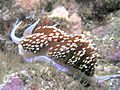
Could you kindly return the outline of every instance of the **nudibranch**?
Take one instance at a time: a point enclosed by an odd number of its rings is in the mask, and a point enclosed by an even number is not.
[[[25,39],[21,40],[21,45],[22,45],[24,50],[26,51],[30,51],[36,53],[38,52],[39,54],[42,50],[43,55],[46,55],[49,50],[50,47],[56,44],[58,43],[56,42],[60,42],[68,38],[67,34],[66,36],[65,33],[58,29],[52,26],[45,26],[41,27],[40,25],[40,27],[36,28],[34,32],[33,33],[33,34],[27,36]]]
[[[89,41],[88,41],[84,39],[83,40],[83,35],[71,35],[73,36],[69,36],[69,38],[62,41],[51,47],[49,52],[48,55],[52,58],[58,62],[62,63],[66,65],[71,66],[77,69],[82,70],[80,71],[84,73],[88,76],[93,76],[94,72],[94,66],[96,63],[96,56],[97,54],[94,47],[92,47],[92,46]]]
[[[22,21],[17,24],[13,29],[11,33],[11,37],[13,41],[14,42],[19,45],[18,46],[20,55],[22,55],[26,61],[34,61],[32,60],[39,61],[44,61],[50,63],[52,62],[55,67],[59,70],[66,72],[71,72],[69,68],[73,68],[81,72],[87,76],[92,77],[93,77],[95,69],[96,59],[97,55],[96,52],[96,48],[94,47],[93,46],[90,41],[86,40],[86,39],[83,34],[79,35],[68,35],[64,32],[62,30],[58,29],[54,26],[42,26],[36,27],[36,26],[39,22],[39,18],[37,21],[26,29],[23,34],[23,37],[19,38],[18,39],[15,35],[15,32],[19,26],[22,22]]]
[[[13,29],[12,29],[12,32],[11,32],[11,38],[14,43],[16,43],[16,44],[20,44],[20,41],[25,38],[26,36],[32,34],[32,32],[38,23],[39,23],[40,19],[37,20],[35,23],[28,27],[24,32],[23,34],[23,37],[19,38],[15,36],[15,33],[17,29],[22,24],[22,21],[21,21],[18,23],[18,19],[15,24]],[[18,24],[17,23],[18,23]]]

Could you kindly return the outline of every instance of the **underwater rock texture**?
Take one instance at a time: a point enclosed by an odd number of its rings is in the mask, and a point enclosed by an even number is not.
[[[4,84],[3,80],[4,76],[9,75],[12,73],[21,71],[22,70],[26,70],[32,78],[32,79],[26,81],[27,76],[22,77],[24,88],[27,90],[61,90],[80,90],[84,89],[80,84],[78,80],[75,80],[71,77],[64,73],[58,71],[50,65],[45,63],[28,63],[24,62],[22,57],[18,55],[17,47],[12,41],[10,37],[10,33],[13,27],[16,20],[17,19],[19,19],[24,20],[24,24],[20,26],[17,32],[16,33],[17,36],[22,36],[22,34],[25,28],[32,23],[38,18],[40,18],[41,19],[40,24],[42,25],[45,17],[51,15],[52,11],[53,11],[58,7],[64,7],[67,13],[65,17],[67,17],[67,19],[63,17],[50,18],[51,22],[52,20],[52,25],[57,24],[56,28],[57,27],[63,30],[69,34],[76,34],[83,33],[85,34],[95,42],[96,46],[98,49],[99,56],[98,65],[96,68],[96,75],[109,75],[113,74],[118,73],[120,72],[120,49],[119,51],[120,45],[120,11],[120,0],[32,0],[32,4],[28,3],[30,1],[28,0],[10,0],[12,1],[6,0],[0,0],[0,55],[0,84]],[[107,81],[102,84],[100,89],[105,90],[119,90],[120,88],[120,82],[119,78],[117,79],[112,79]],[[96,86],[91,88],[91,90],[99,90]],[[20,87],[21,85],[21,80],[20,82]],[[11,84],[6,84],[9,85]]]

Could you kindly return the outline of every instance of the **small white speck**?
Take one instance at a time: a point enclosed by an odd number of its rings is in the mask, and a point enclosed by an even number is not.
[[[33,52],[36,53],[36,51]]]
[[[41,29],[41,27],[40,25],[37,29],[36,27],[36,30]]]
[[[55,29],[52,31],[56,33],[57,32]]]
[[[51,52],[47,53],[51,55],[53,53]]]
[[[37,37],[35,36],[31,38],[35,39]]]
[[[39,33],[42,35],[44,35],[44,33]]]
[[[87,65],[88,64],[92,61],[88,60],[90,61],[87,61]]]
[[[76,48],[71,48],[72,51],[76,50],[74,49]]]
[[[50,44],[48,43],[45,45],[48,46]]]
[[[60,38],[63,38],[63,36],[60,36]]]
[[[32,40],[29,40],[29,42],[32,42]]]
[[[49,37],[48,40],[51,41],[52,41],[52,37]]]
[[[64,55],[66,53],[64,52],[61,54]]]
[[[66,57],[66,55],[61,56],[64,57]]]
[[[68,42],[72,42],[72,40],[68,40]]]
[[[21,41],[21,44],[25,43],[23,42],[25,41]]]
[[[26,47],[27,50],[29,47]]]
[[[80,39],[80,42],[84,42],[85,40],[84,39]]]
[[[33,41],[32,44],[35,44],[37,42]]]
[[[36,35],[37,37],[41,35],[42,34],[38,33]]]
[[[41,42],[40,47],[43,47],[43,43],[42,44]]]
[[[73,41],[76,42],[80,41],[81,40],[77,39],[75,40]]]
[[[24,50],[27,52],[29,50]]]
[[[40,44],[40,41],[39,41],[37,42],[36,43],[36,44]]]
[[[36,41],[40,41],[40,39],[36,39]]]
[[[58,47],[61,45],[59,44],[55,45]]]
[[[71,50],[67,50],[66,53],[69,53],[70,51]]]
[[[32,45],[30,44],[28,44],[28,47]]]
[[[34,50],[34,48],[31,48],[31,50]]]
[[[83,69],[83,66],[81,65],[78,67],[81,69]]]
[[[80,55],[82,51],[78,51],[77,55]]]
[[[24,39],[25,42],[30,40],[28,40],[28,39]]]
[[[72,61],[72,65],[73,64],[79,60],[76,59]]]
[[[44,40],[47,40],[49,38],[45,37]]]
[[[55,34],[58,36],[61,34],[57,32]]]
[[[49,36],[54,36],[54,33],[50,33]]]
[[[58,38],[60,36],[51,36],[54,38]]]
[[[39,45],[35,45],[35,47],[39,47]]]
[[[26,43],[26,46],[28,46],[28,43]]]
[[[39,42],[44,42],[46,40],[42,40]]]
[[[88,67],[84,64],[83,67],[86,68]]]
[[[21,45],[24,46],[26,46],[26,44]]]
[[[89,57],[86,57],[86,59],[89,59]]]
[[[69,46],[72,44],[68,43],[66,44]]]
[[[80,39],[78,38],[80,37],[75,37],[76,40]]]
[[[69,59],[67,63],[71,63],[72,61],[72,59]]]
[[[33,34],[29,35],[27,37],[29,38],[33,37]]]
[[[92,54],[92,57],[89,58],[91,59],[95,58],[95,54]]]
[[[80,53],[80,57],[81,57],[86,54],[85,53],[84,51],[83,51],[81,55]]]
[[[57,48],[53,49],[56,51],[59,49]]]
[[[57,41],[57,39],[54,39],[54,41]]]
[[[36,47],[33,45],[31,45],[31,47]]]
[[[39,50],[39,48],[36,48],[36,50]]]
[[[74,57],[76,56],[72,56],[72,59],[76,58]]]
[[[49,41],[45,41],[44,44],[47,44],[48,42]]]
[[[64,51],[64,49],[62,48],[60,48],[60,51]]]

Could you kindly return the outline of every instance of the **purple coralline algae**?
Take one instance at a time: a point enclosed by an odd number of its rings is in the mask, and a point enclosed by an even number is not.
[[[120,61],[120,45],[119,47],[118,42],[114,42],[111,49],[108,53],[108,56],[110,60],[116,62]]]
[[[16,76],[10,76],[9,81],[8,79],[8,83],[7,81],[6,83],[1,90],[24,90],[22,89],[23,87],[23,83],[19,76],[15,75]]]

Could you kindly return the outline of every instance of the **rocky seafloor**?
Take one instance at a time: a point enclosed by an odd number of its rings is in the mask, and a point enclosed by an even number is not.
[[[55,69],[52,65],[45,63],[30,63],[24,62],[22,57],[18,54],[18,49],[16,44],[12,42],[10,35],[11,30],[12,30],[17,19],[23,20],[24,22],[19,28],[16,33],[17,37],[21,37],[24,30],[29,25],[39,18],[41,19],[40,24],[43,24],[45,18],[48,17],[51,21],[52,22],[48,24],[51,25],[57,24],[57,28],[59,28],[69,34],[78,34],[82,33],[84,34],[95,43],[99,56],[97,59],[97,64],[96,68],[95,75],[102,76],[119,74],[120,72],[120,0],[0,0],[0,90],[86,90],[79,82],[78,80],[74,80],[74,78],[69,76],[63,72],[61,72]],[[88,88],[87,90],[120,90],[120,77],[116,78],[113,78],[101,83],[98,87],[98,85]]]

